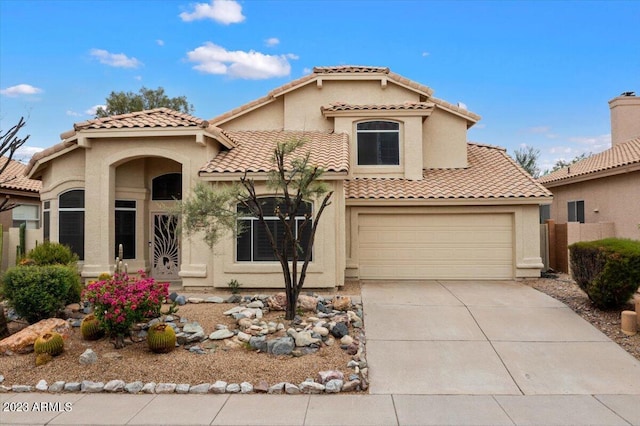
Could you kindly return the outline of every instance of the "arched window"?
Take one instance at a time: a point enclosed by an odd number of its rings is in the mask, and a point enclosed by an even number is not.
[[[169,173],[155,177],[152,181],[152,200],[181,200],[182,196],[182,177],[181,173]]]
[[[399,132],[399,123],[388,121],[369,121],[357,123],[357,165],[399,165]]]
[[[71,190],[59,195],[59,234],[58,241],[62,244],[68,245],[74,253],[78,255],[80,260],[84,260],[84,247],[85,191],[80,188],[75,190]]]
[[[237,261],[257,262],[262,261],[277,261],[269,240],[264,226],[257,217],[253,216],[249,210],[239,204],[238,211],[241,216],[239,220],[244,230],[237,238],[237,252],[236,257]],[[284,240],[284,227],[275,214],[276,205],[283,209],[283,204],[279,199],[272,197],[265,197],[260,199],[267,225],[281,248]],[[305,201],[295,214],[294,219],[296,223],[295,231],[297,238],[299,236],[302,252],[299,256],[299,259],[306,257],[306,251],[311,233],[312,223],[311,219],[302,229],[302,224],[305,219],[305,215],[311,216],[312,210],[312,204]]]

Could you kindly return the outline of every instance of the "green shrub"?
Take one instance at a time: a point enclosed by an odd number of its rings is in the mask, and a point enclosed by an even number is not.
[[[584,291],[595,306],[601,309],[611,309],[620,307],[629,301],[640,285],[640,241],[610,238],[602,240],[587,242],[581,242],[573,244],[569,247],[572,276],[580,288]]]
[[[45,241],[45,242],[37,246],[28,253],[27,257],[35,262],[36,265],[51,265],[58,264],[65,265],[76,264],[78,260],[78,256],[72,252],[68,246],[62,244]]]
[[[44,266],[17,266],[8,270],[3,277],[3,295],[15,309],[17,313],[31,323],[54,316],[69,302],[69,297],[75,293],[74,289],[80,287],[78,274],[72,267],[60,265],[46,265]]]

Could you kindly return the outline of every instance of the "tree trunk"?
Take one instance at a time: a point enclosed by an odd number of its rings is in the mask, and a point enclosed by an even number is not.
[[[115,350],[116,349],[121,349],[125,347],[125,343],[124,340],[125,336],[122,334],[117,334],[115,337],[115,341],[113,342]]]
[[[9,333],[7,319],[4,312],[4,308],[0,304],[0,340],[4,338],[9,336]]]
[[[285,320],[292,321],[295,317],[297,309],[297,301],[298,297],[297,292],[292,288],[291,291],[287,291],[287,298],[286,309]]]

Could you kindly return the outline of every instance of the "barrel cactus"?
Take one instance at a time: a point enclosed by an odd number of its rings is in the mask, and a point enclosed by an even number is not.
[[[46,353],[41,353],[36,356],[36,366],[41,366],[46,364],[52,360],[53,358],[50,354]]]
[[[147,343],[150,350],[156,353],[167,353],[171,351],[175,348],[176,340],[175,332],[171,326],[165,323],[160,323],[154,325],[149,328],[147,336]]]
[[[94,314],[88,314],[82,321],[80,328],[82,336],[85,340],[96,340],[104,336],[104,330],[101,326],[100,321],[96,318]]]
[[[34,345],[34,351],[36,355],[43,354],[48,354],[52,356],[56,356],[62,353],[64,349],[64,342],[63,338],[59,333],[51,331],[52,332],[47,332],[41,335],[35,340]]]

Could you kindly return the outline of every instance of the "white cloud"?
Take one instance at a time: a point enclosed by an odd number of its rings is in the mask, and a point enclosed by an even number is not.
[[[66,113],[66,115],[73,117],[79,117],[83,115],[83,114],[70,110],[67,110]]]
[[[115,67],[128,68],[137,68],[143,64],[137,58],[128,58],[124,53],[114,54],[102,49],[90,49],[90,55],[98,59],[100,63],[111,66]]]
[[[43,90],[28,84],[17,84],[19,85],[9,87],[5,89],[0,90],[0,94],[10,97],[17,97],[23,95],[32,95],[37,94],[42,92]]]
[[[213,0],[209,3],[196,3],[194,6],[194,11],[190,13],[184,12],[179,15],[183,21],[188,22],[196,20],[209,19],[213,20],[222,24],[228,25],[234,23],[239,23],[245,20],[245,17],[242,13],[242,7],[236,0]]]
[[[270,47],[272,47],[278,45],[280,42],[281,41],[277,38],[273,37],[265,40],[265,44]]]
[[[430,53],[425,51],[426,52],[422,52],[422,57],[426,57],[430,55]]]
[[[311,68],[305,67],[303,70],[303,75],[309,74],[312,73],[313,70]]]
[[[570,137],[568,141],[572,142],[587,146],[589,151],[593,153],[599,152],[609,148],[611,145],[611,134],[606,134],[604,135],[595,136],[579,137]]]
[[[251,50],[247,52],[243,51],[229,51],[222,47],[210,42],[208,42],[203,45],[187,53],[188,60],[197,63],[193,68],[204,73],[226,75],[237,78],[258,80],[276,77],[283,77],[290,74],[291,68],[288,59],[297,59],[297,56],[292,54],[282,55],[269,55]]]
[[[23,146],[18,149],[15,153],[13,158],[19,161],[27,161],[35,154],[43,150],[45,148],[28,146],[23,145]]]
[[[88,115],[95,116],[98,108],[102,107],[100,108],[106,109],[106,105],[98,104],[99,105],[95,105],[84,111],[85,114]]]
[[[156,42],[156,44],[160,46],[164,46],[165,42],[163,40],[159,39],[157,39]]]

